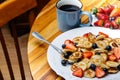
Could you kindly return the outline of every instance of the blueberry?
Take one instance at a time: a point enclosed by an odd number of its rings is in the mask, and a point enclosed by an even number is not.
[[[63,50],[66,46],[65,44],[62,44],[62,45]]]
[[[64,54],[64,58],[68,59],[69,57],[72,53],[73,52],[68,51]]]
[[[115,17],[113,17],[108,19],[111,21],[115,20]]]
[[[67,60],[62,60],[61,63],[63,66],[66,66],[68,62]]]
[[[120,72],[120,63],[117,67],[117,68]]]
[[[92,46],[93,49],[98,48],[97,44],[95,43],[93,43]]]
[[[65,52],[70,55],[74,52],[69,51]]]
[[[102,53],[98,52],[95,52],[95,55],[100,55]]]
[[[96,39],[98,36],[100,35],[96,35]]]
[[[111,46],[107,45],[109,46],[106,46],[105,50],[111,51],[110,50],[112,49]]]
[[[108,69],[107,68],[103,68],[104,72],[107,73],[108,71]]]
[[[90,26],[93,26],[91,23]]]
[[[81,58],[80,58],[76,61],[79,62],[81,61]]]
[[[95,64],[91,64],[90,67],[90,69],[95,70],[96,69],[96,65]]]
[[[77,46],[78,43],[74,43],[74,46]]]
[[[70,65],[73,65],[74,63],[75,62],[70,62],[68,61],[69,66]]]

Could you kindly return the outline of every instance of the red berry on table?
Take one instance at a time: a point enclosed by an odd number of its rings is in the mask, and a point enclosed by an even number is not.
[[[97,26],[103,26],[104,24],[104,20],[98,20],[94,22],[94,25]]]
[[[104,12],[103,8],[99,7],[101,8],[98,8],[98,13],[104,13]]]
[[[97,13],[96,15],[99,20],[109,20],[109,19],[108,15],[101,13]]]
[[[108,20],[106,20],[104,24],[104,27],[107,28],[111,28],[112,27],[112,23]]]
[[[112,27],[115,29],[118,29],[119,28],[118,24],[114,21],[110,22],[112,23]]]
[[[108,5],[107,6],[112,10],[116,7],[110,4]]]
[[[105,14],[109,15],[112,11],[114,8],[114,6],[112,5],[106,5],[108,6],[104,7],[104,10]]]

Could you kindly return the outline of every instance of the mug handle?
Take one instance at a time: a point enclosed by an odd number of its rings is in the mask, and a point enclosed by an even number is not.
[[[92,22],[92,15],[89,13],[85,11],[81,11],[80,14],[80,16],[83,15],[83,14],[88,16],[89,22],[86,24],[81,24],[81,22],[79,26],[83,27],[81,26],[85,27],[86,26],[90,26]]]

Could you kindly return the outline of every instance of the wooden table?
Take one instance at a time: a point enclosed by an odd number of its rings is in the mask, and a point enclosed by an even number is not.
[[[37,31],[38,32],[46,39],[51,42],[53,39],[62,33],[58,28],[56,17],[56,7],[55,9],[56,1],[58,0],[50,0],[49,2],[42,10],[36,18],[36,20],[35,20],[30,33],[28,43],[28,58],[31,72],[34,79],[35,80],[63,80],[63,78],[62,78],[57,75],[56,74],[50,67],[47,61],[46,52],[47,54],[48,45],[34,38],[31,34],[33,31]],[[97,7],[104,6],[104,5],[109,3],[111,4],[115,4],[119,6],[120,2],[119,0],[81,0],[82,4],[83,2],[83,8],[81,9],[88,11],[93,7]],[[85,22],[87,18],[85,17],[83,17],[82,22]]]

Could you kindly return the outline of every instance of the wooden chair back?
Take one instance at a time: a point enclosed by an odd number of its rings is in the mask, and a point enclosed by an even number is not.
[[[6,0],[0,3],[0,39],[4,54],[8,68],[11,80],[15,80],[14,74],[13,71],[12,66],[9,55],[6,45],[3,34],[1,30],[1,27],[5,24],[7,23],[14,18],[20,15],[33,8],[36,7],[37,3],[36,4],[36,0]],[[14,35],[13,36],[15,44],[17,55],[19,65],[20,69],[20,72],[22,80],[25,80],[25,74],[23,64],[21,53],[17,37],[16,31],[14,27],[15,26],[11,24],[12,28],[12,31],[14,31]],[[0,80],[4,80],[4,79],[0,68]]]

